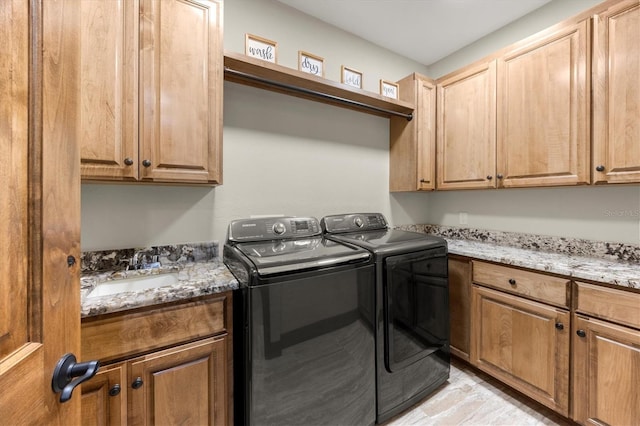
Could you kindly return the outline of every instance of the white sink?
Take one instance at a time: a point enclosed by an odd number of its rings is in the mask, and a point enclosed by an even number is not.
[[[110,281],[99,284],[87,295],[87,298],[94,298],[126,292],[138,291],[172,285],[179,282],[178,273],[167,273],[155,275],[141,276]]]

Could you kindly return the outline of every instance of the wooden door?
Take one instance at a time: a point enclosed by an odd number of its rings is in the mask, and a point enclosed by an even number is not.
[[[590,84],[589,71],[589,31],[588,20],[554,32],[542,38],[530,39],[521,43],[498,60],[497,166],[498,186],[512,187],[567,185],[586,184],[590,182],[590,131],[589,112]]]
[[[640,183],[640,36],[638,32],[640,27],[640,0],[629,0],[620,2],[594,18],[593,92],[593,183]]]
[[[637,330],[574,314],[573,352],[573,409],[572,418],[583,424],[604,425],[637,425],[640,418],[640,393],[638,389],[640,381],[640,334]]]
[[[450,332],[450,339],[451,353],[469,361],[470,335],[471,291],[471,262],[465,258],[459,258],[450,256],[448,262],[449,284]]]
[[[82,425],[93,426],[114,426],[127,424],[127,398],[128,388],[126,372],[126,364],[120,363],[102,369],[89,381],[81,385],[82,399]]]
[[[475,64],[438,81],[437,136],[437,189],[470,189],[495,187],[496,125],[496,64],[494,60],[487,63]]]
[[[222,20],[222,1],[210,0],[142,0],[140,19],[141,32],[140,61],[141,101],[140,177],[144,180],[179,182],[221,183],[222,95],[223,73]]]
[[[400,98],[415,105],[414,118],[410,121],[400,117],[390,117],[390,177],[389,184],[391,192],[400,191],[435,190],[435,138],[436,86],[432,80],[419,74],[413,73],[398,82]]]
[[[472,291],[471,338],[470,357],[471,363],[545,405],[566,416],[568,415],[569,355],[569,326],[570,314],[566,311],[518,297],[473,285]]]
[[[138,175],[138,82],[137,77],[139,4],[137,0],[84,0],[80,2],[81,26],[80,38],[81,58],[80,88],[81,148],[81,171],[83,179],[118,180],[136,180]]]
[[[57,362],[67,352],[80,353],[80,299],[79,270],[80,248],[80,184],[77,110],[78,44],[77,32],[79,21],[77,0],[48,1],[2,0],[0,4],[0,100],[0,175],[3,187],[0,197],[0,421],[6,424],[77,424],[80,420],[80,397],[76,397],[65,403],[59,403],[59,396],[52,391],[52,375]]]
[[[129,391],[129,423],[133,425],[176,424],[211,425],[224,425],[228,424],[226,367],[227,355],[227,337],[207,338],[194,343],[150,354],[133,360],[129,362],[129,384],[134,388]]]

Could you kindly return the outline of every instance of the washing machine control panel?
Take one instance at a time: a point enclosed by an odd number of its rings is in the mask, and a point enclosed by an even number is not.
[[[387,229],[387,221],[381,213],[355,213],[351,214],[346,214],[326,216],[321,220],[321,225],[324,231],[328,233],[337,233],[374,230]]]
[[[228,240],[238,242],[245,241],[258,241],[316,236],[321,234],[321,228],[318,220],[313,217],[289,217],[267,217],[235,220],[230,223],[228,231]]]

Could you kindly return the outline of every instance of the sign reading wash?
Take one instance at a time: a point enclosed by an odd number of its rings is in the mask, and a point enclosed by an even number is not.
[[[274,63],[277,63],[277,42],[247,33],[245,36],[245,54],[248,56]]]

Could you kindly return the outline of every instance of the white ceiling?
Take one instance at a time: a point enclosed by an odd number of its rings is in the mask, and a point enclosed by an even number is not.
[[[371,42],[428,66],[482,37],[502,27],[547,3],[552,0],[303,0],[276,0],[283,3]]]

